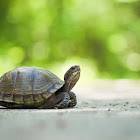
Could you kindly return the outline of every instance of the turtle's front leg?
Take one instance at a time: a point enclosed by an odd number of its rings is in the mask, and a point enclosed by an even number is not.
[[[68,107],[70,98],[69,94],[66,92],[61,92],[57,93],[56,97],[57,95],[57,100],[58,100],[62,99],[61,100],[59,103],[55,105],[55,108],[59,109],[66,108]]]
[[[74,107],[77,103],[76,94],[75,96],[74,92],[71,92],[69,93],[70,99],[68,107]]]
[[[42,108],[51,109],[53,108],[60,109],[68,107],[70,98],[68,93],[66,92],[57,92],[55,93],[48,99],[38,108]]]

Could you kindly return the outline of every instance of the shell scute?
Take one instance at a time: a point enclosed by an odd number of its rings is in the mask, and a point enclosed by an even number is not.
[[[12,95],[14,96],[13,99],[13,101],[19,104],[24,104],[24,100],[23,95],[17,94]]]
[[[13,101],[13,94],[3,94],[3,100],[7,102]]]
[[[23,96],[25,104],[34,104],[35,102],[33,96],[34,95],[28,94]]]

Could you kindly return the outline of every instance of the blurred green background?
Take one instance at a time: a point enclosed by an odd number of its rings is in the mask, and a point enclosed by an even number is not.
[[[131,78],[136,79],[140,78],[140,46],[139,48],[140,40],[140,0],[29,0],[25,1],[21,0],[6,0],[0,2],[0,75],[1,75],[10,70],[20,66],[36,66],[45,68],[50,70],[62,78],[65,72],[71,65],[78,64],[81,66],[81,82],[85,83],[96,78],[118,79],[123,78]]]

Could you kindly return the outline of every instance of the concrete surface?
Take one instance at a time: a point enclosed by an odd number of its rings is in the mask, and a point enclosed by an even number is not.
[[[34,140],[53,140],[58,139],[62,140],[66,139],[69,140],[73,139],[82,140],[128,140],[140,140],[140,81],[120,80],[114,80],[116,81],[108,80],[97,80],[92,82],[94,83],[88,87],[75,87],[74,91],[75,91],[78,99],[78,103],[76,107],[71,109],[55,110],[40,109],[40,110],[31,109],[25,110],[0,109],[0,140]]]

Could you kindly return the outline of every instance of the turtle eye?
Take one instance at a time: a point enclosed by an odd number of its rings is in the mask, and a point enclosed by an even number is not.
[[[71,67],[71,70],[75,70],[75,67]]]

